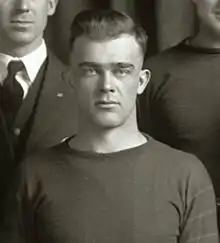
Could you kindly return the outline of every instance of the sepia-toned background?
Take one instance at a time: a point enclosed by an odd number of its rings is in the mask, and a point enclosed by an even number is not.
[[[193,28],[193,9],[190,0],[111,0],[60,0],[56,14],[49,19],[48,27],[46,31],[46,40],[48,41],[49,45],[55,53],[62,61],[66,63],[69,49],[68,44],[69,31],[70,25],[75,15],[81,10],[91,8],[106,9],[110,8],[122,11],[128,14],[137,20],[144,27],[147,32],[149,37],[148,50],[148,55],[152,55],[159,51],[160,51],[176,44],[186,37],[189,36]]]

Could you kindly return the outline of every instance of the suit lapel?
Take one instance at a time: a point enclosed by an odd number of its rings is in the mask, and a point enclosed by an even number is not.
[[[48,65],[44,77],[44,81],[39,100],[38,106],[37,106],[34,120],[30,136],[28,141],[27,148],[28,149],[32,148],[38,143],[42,140],[41,143],[44,143],[43,139],[46,137],[46,133],[48,133],[55,120],[59,118],[60,114],[60,110],[63,108],[63,104],[67,88],[62,77],[64,67],[61,71],[61,65],[57,59],[49,53],[48,60]]]
[[[41,87],[44,80],[44,76],[48,61],[46,60],[41,67],[36,77],[35,81],[28,92],[28,93],[25,99],[22,103],[22,105],[17,115],[14,123],[14,127],[17,128],[23,129],[30,117],[34,111],[35,103],[36,103],[38,99],[38,95],[40,94]]]

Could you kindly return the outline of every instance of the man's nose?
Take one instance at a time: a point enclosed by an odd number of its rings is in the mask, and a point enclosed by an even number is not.
[[[100,77],[100,91],[105,93],[110,92],[115,92],[115,84],[114,77],[110,71],[106,71],[102,73]]]
[[[28,12],[29,10],[29,8],[30,0],[15,0],[16,4],[15,5],[15,10],[19,12]]]

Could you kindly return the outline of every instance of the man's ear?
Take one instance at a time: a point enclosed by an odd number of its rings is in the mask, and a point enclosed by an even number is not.
[[[139,75],[139,84],[137,92],[138,95],[139,93],[139,95],[143,93],[149,81],[151,76],[151,72],[148,69],[144,69],[143,71],[142,69]]]
[[[48,0],[48,12],[47,10],[48,16],[51,16],[55,13],[57,5],[59,0]]]

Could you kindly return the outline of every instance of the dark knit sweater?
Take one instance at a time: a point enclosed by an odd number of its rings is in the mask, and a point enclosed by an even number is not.
[[[19,236],[15,236],[15,242],[19,242],[18,239],[26,239],[26,243],[168,243],[218,243],[215,202],[214,194],[211,182],[203,166],[194,156],[175,150],[150,138],[147,143],[138,147],[108,154],[75,151],[66,143],[47,151],[29,157],[23,165],[21,172],[21,183],[19,183],[18,201],[19,215]]]
[[[219,147],[220,143],[220,49],[197,48],[180,43],[182,44],[165,51],[158,55],[147,60],[145,64],[145,68],[149,68],[153,74],[150,82],[143,97],[141,97],[139,114],[140,118],[139,122],[142,131],[148,132],[152,136],[157,139],[176,148],[192,153],[199,157],[202,161],[210,174],[218,197],[220,197],[220,151]]]

